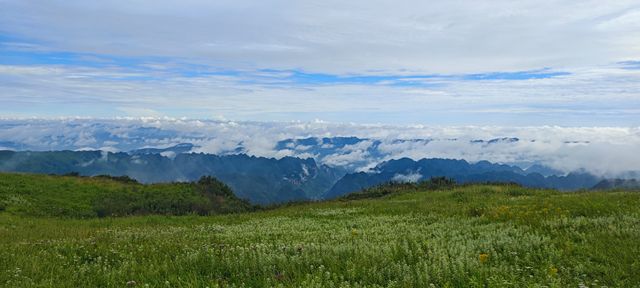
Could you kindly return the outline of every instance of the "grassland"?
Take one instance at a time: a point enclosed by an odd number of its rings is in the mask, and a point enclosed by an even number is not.
[[[496,287],[640,287],[640,192],[597,192],[563,193],[547,190],[535,190],[506,185],[475,185],[436,190],[409,189],[375,194],[378,198],[367,198],[361,195],[356,199],[292,205],[264,211],[208,216],[144,216],[89,218],[31,215],[13,206],[0,213],[0,286],[5,287]],[[11,195],[26,193],[13,189]],[[12,179],[1,185],[8,185],[18,180]],[[26,201],[36,201],[25,196]]]
[[[230,188],[212,177],[204,177],[193,183],[167,183],[148,185],[142,185],[127,177],[118,177],[100,176],[94,177],[60,176],[0,173],[0,209],[15,215],[32,216],[86,218],[110,216],[124,216],[154,214],[172,215],[197,214],[204,215],[237,212],[245,212],[253,209],[249,203],[236,197]]]

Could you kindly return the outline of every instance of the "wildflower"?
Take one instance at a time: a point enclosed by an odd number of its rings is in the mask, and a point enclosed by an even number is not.
[[[358,233],[357,229],[353,228],[351,231],[352,236],[354,236],[354,237],[358,235]]]
[[[482,263],[484,263],[488,261],[489,257],[490,256],[486,253],[482,253],[480,254],[479,255],[479,261]]]
[[[126,282],[126,285],[129,286],[135,286],[137,284],[136,281],[131,280],[131,281]]]
[[[559,270],[555,267],[553,266],[548,269],[548,274],[553,277],[555,277],[557,275],[558,271]]]

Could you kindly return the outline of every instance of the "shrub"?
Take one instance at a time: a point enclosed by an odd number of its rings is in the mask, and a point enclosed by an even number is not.
[[[456,182],[454,179],[445,177],[432,177],[428,180],[423,181],[419,183],[418,184],[418,188],[422,189],[431,190],[450,189],[456,186]]]

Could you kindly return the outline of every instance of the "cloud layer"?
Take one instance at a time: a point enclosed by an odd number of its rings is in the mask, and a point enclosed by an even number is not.
[[[640,58],[640,5],[635,1],[446,1],[442,2],[410,0],[394,1],[208,1],[200,0],[176,1],[48,1],[39,4],[31,1],[0,0],[0,115],[7,117],[114,116],[156,116],[267,121],[313,120],[320,119],[337,122],[405,124],[530,126],[549,125],[576,126],[640,126],[640,70],[637,63]]]
[[[0,112],[5,116],[23,117],[82,116],[106,117],[121,116],[188,116],[192,118],[224,118],[236,120],[261,120],[278,121],[322,119],[337,122],[457,125],[501,125],[630,126],[640,125],[640,70],[617,64],[583,70],[571,71],[569,75],[522,79],[483,79],[467,79],[461,76],[404,79],[398,76],[372,80],[360,79],[350,83],[323,82],[301,83],[291,79],[291,73],[278,72],[246,73],[235,75],[206,75],[186,76],[154,70],[138,72],[114,68],[84,68],[60,66],[34,66],[0,65],[0,99],[3,103]]]
[[[453,158],[476,162],[482,160],[519,165],[524,168],[533,164],[541,164],[566,172],[583,169],[598,175],[619,176],[628,171],[640,171],[640,155],[636,152],[640,144],[640,127],[631,128],[613,127],[588,127],[576,128],[552,126],[523,127],[469,126],[412,126],[337,124],[322,122],[245,122],[159,118],[131,118],[127,119],[60,119],[56,120],[30,119],[15,120],[7,119],[0,121],[0,147],[16,150],[63,150],[98,149],[112,151],[126,151],[147,147],[166,147],[182,143],[192,143],[199,146],[196,151],[216,154],[245,153],[252,155],[278,158],[286,156],[312,157],[325,164],[335,166],[348,166],[355,163],[355,169],[365,170],[383,161],[405,157],[416,159],[427,158]],[[356,136],[364,140],[341,146],[325,144],[331,153],[325,154],[317,152],[322,143],[308,143],[292,142],[284,147],[277,147],[279,141],[312,137],[335,137],[339,136]]]
[[[251,1],[247,0],[219,1],[191,0],[178,2],[165,0],[120,1],[110,0],[95,2],[76,0],[36,2],[4,0],[0,2],[0,32],[36,40],[36,44],[60,51],[131,56],[155,56],[189,58],[215,66],[238,69],[299,69],[337,74],[385,71],[413,71],[433,73],[468,73],[538,69],[542,67],[583,67],[639,58],[640,8],[637,1],[627,0],[611,2],[595,1],[447,1],[441,2],[410,0],[389,1]]]

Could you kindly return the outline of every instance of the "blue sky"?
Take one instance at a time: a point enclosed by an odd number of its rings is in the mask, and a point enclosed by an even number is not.
[[[293,1],[111,1],[49,1],[35,4],[29,1],[2,0],[0,6],[0,117],[83,117],[160,116],[261,121],[322,120],[337,122],[450,125],[493,125],[640,126],[640,6],[636,1],[617,1],[613,3],[598,1],[450,1],[435,4],[422,1],[324,1],[320,3]]]

